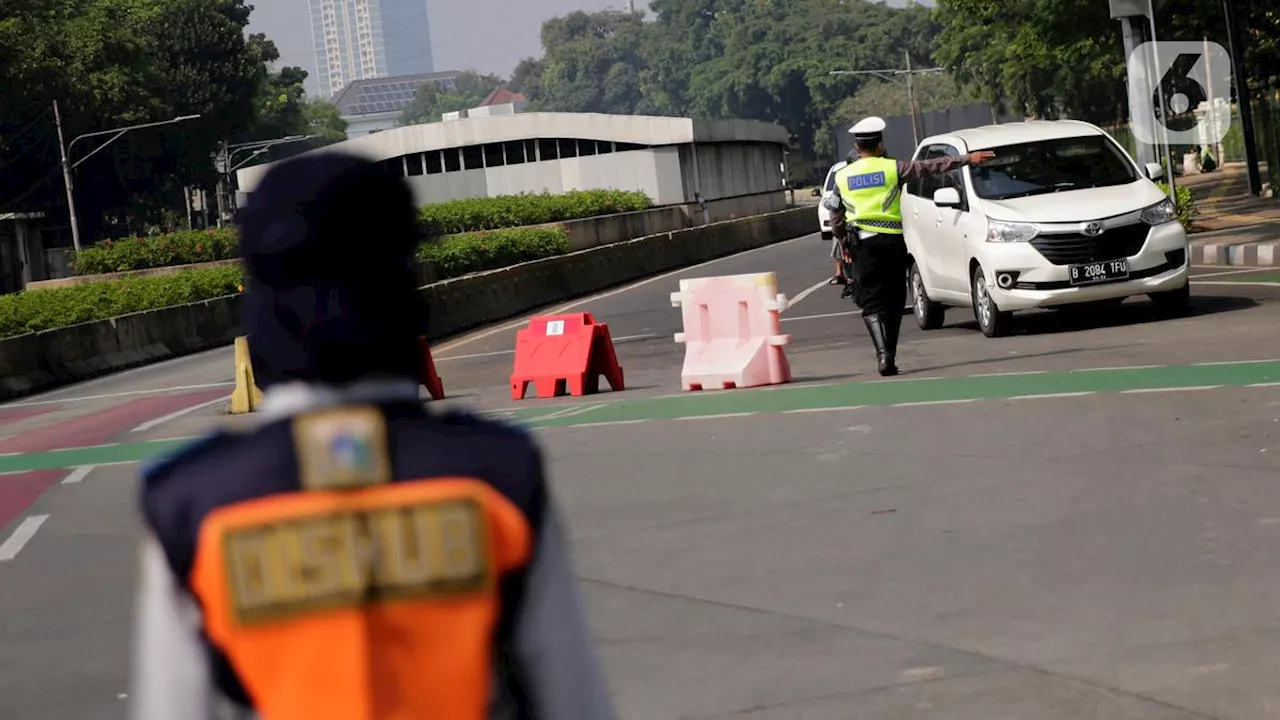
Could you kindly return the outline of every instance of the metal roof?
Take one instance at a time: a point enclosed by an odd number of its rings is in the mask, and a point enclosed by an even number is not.
[[[337,107],[340,115],[346,117],[380,113],[401,111],[413,102],[418,88],[425,83],[433,82],[452,90],[453,81],[459,73],[455,72],[440,72],[405,76],[361,79],[352,82],[330,100]]]

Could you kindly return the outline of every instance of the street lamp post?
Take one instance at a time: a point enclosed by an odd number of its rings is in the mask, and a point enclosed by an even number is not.
[[[61,118],[58,104],[55,100],[54,105],[55,120],[59,142],[60,156],[68,202],[68,208],[74,247],[77,251],[82,249],[78,224],[78,220],[74,202],[74,185],[72,171],[93,156],[110,145],[126,133],[135,130],[173,124],[202,117],[198,114],[175,117],[166,121],[139,124],[79,135],[69,143],[64,143]],[[100,137],[106,135],[112,136],[74,164],[69,159],[71,151],[79,141],[94,137]]]
[[[225,214],[224,195],[229,199],[232,209],[236,207],[232,180],[233,173],[256,157],[279,145],[301,142],[319,137],[318,134],[288,136],[267,140],[233,144],[223,143],[216,159],[216,165],[221,177],[219,182],[220,188],[218,193],[219,215],[218,222],[220,227]],[[251,152],[250,156],[238,164],[232,165],[235,156],[242,152]]]
[[[897,68],[889,69],[861,70],[852,71],[846,70],[834,70],[827,73],[832,76],[847,75],[871,75],[883,80],[894,82],[898,76],[904,76],[912,122],[914,144],[918,144],[920,140],[918,116],[913,85],[911,81],[912,76],[918,74],[935,74],[943,72],[945,68],[937,67],[912,69],[909,53],[904,53],[906,61],[906,69]]]

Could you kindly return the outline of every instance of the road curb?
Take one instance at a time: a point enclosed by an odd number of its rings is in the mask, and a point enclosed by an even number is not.
[[[1197,244],[1190,245],[1190,259],[1192,265],[1213,266],[1257,267],[1273,267],[1280,266],[1280,253],[1277,253],[1277,244],[1273,242],[1218,243],[1208,242]]]

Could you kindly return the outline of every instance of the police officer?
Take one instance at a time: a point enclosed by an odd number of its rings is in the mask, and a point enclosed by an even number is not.
[[[875,346],[879,373],[883,376],[897,375],[896,351],[906,293],[907,250],[903,237],[900,197],[902,185],[927,175],[942,174],[969,164],[978,164],[995,155],[990,152],[975,152],[965,156],[940,158],[914,162],[886,158],[883,143],[884,119],[868,116],[850,129],[858,158],[836,173],[838,201],[845,211],[851,237],[856,235],[854,272],[858,282],[859,303],[865,324]]]
[[[264,392],[259,425],[248,430],[217,432],[146,468],[141,503],[145,520],[131,697],[133,720],[211,720],[230,709],[270,720],[411,718],[612,720],[614,713],[584,618],[556,506],[549,493],[539,448],[519,430],[462,413],[428,413],[421,404],[419,335],[426,307],[416,289],[410,261],[418,238],[414,203],[404,182],[355,157],[327,154],[290,160],[269,170],[241,217],[241,252],[248,278],[243,309],[255,380]]]

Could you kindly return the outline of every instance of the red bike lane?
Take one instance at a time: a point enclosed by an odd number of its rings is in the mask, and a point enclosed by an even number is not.
[[[108,444],[116,437],[144,423],[226,395],[225,389],[136,399],[29,431],[0,441],[0,454],[20,454]],[[0,476],[0,529],[5,528],[21,515],[53,485],[70,473],[67,469],[24,472]],[[0,426],[39,416],[48,412],[66,409],[66,405],[15,408],[7,412],[0,408]]]

